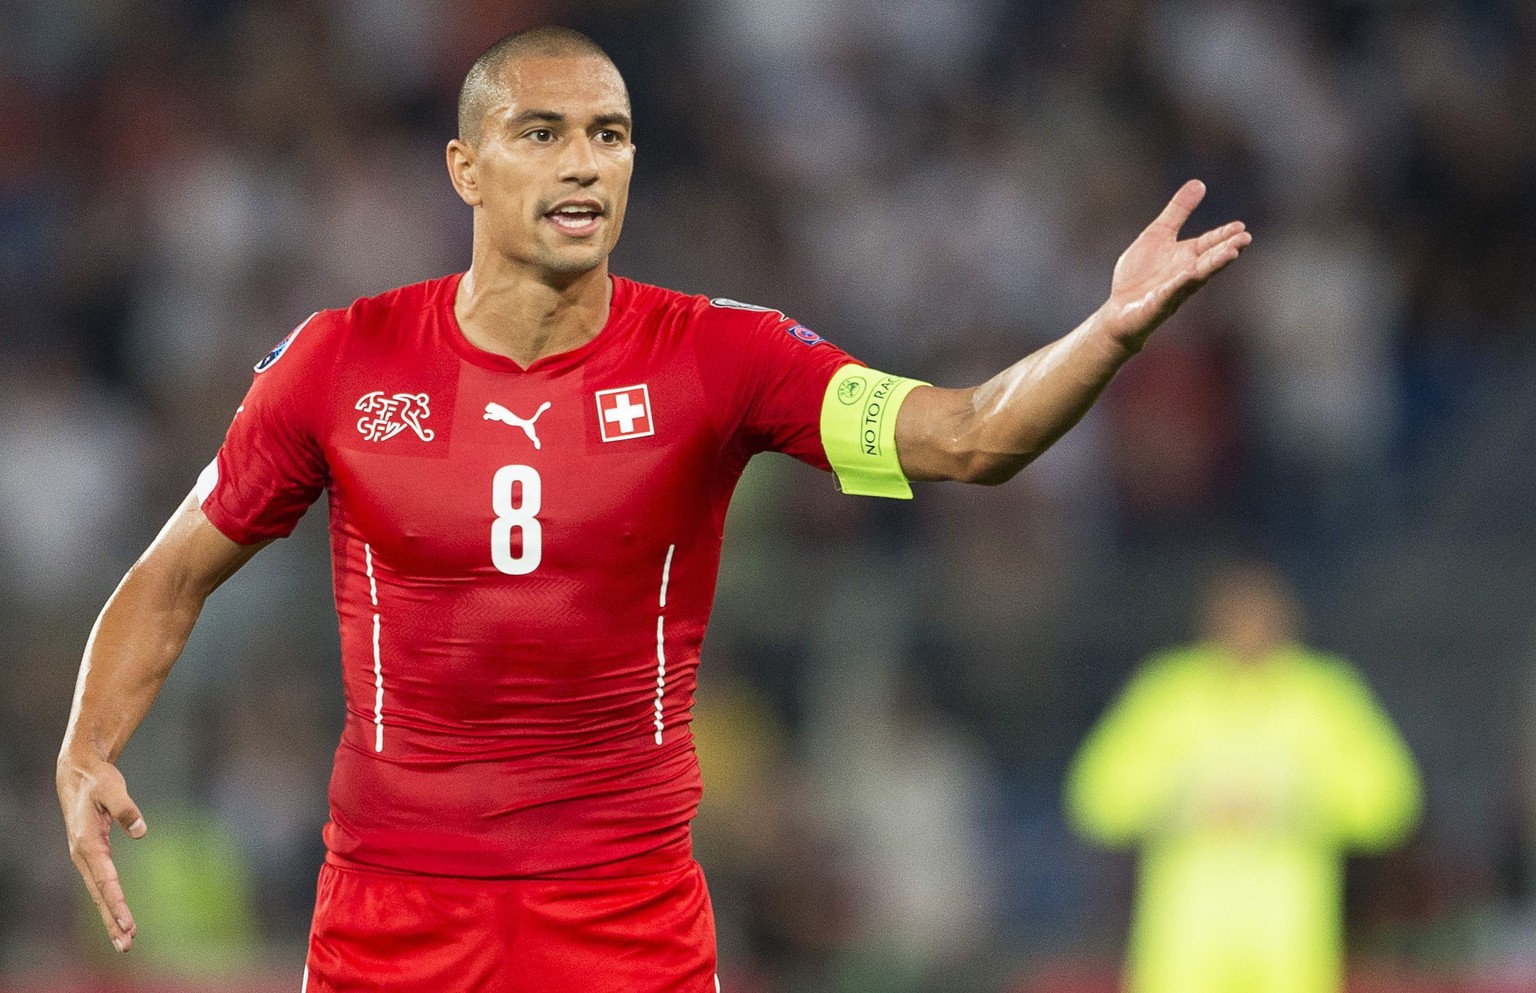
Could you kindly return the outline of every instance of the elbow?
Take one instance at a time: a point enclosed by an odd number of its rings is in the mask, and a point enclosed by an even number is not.
[[[985,486],[998,486],[1011,480],[1023,467],[1028,461],[1012,461],[994,457],[974,459],[963,478],[964,482]]]
[[[197,611],[222,578],[191,567],[185,556],[156,553],[160,551],[153,546],[130,567],[122,583],[123,588],[131,587],[161,606],[188,606]]]
[[[170,564],[155,557],[148,552],[129,568],[119,588],[119,592],[135,594],[158,604],[178,601],[188,594],[190,585],[189,578],[178,570],[170,568]]]
[[[998,486],[1011,480],[1041,453],[1045,446],[1037,444],[1037,439],[1016,431],[1007,431],[992,418],[973,414],[950,437],[948,446],[951,463],[956,469],[953,478],[966,483],[987,486]]]
[[[1034,459],[1034,454],[1015,454],[999,452],[982,448],[971,448],[954,454],[954,463],[956,470],[951,478],[965,483],[986,486],[997,486],[1009,481]]]
[[[181,633],[169,635],[169,640],[175,650],[170,653],[172,661],[179,651],[186,634],[200,613],[212,587],[205,580],[180,567],[180,563],[163,561],[154,555],[147,555],[131,566],[104,609],[103,616],[109,611],[126,614],[143,621],[154,619],[162,623],[168,623]]]
[[[912,479],[941,479],[994,487],[1009,481],[1038,455],[1040,450],[1029,437],[1017,437],[994,418],[977,411],[974,399],[967,394],[961,394],[963,402],[956,402],[925,431],[918,446],[920,454]]]

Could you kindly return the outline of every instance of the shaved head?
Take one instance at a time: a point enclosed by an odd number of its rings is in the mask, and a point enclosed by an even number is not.
[[[458,105],[458,137],[470,145],[478,145],[484,117],[487,111],[506,96],[507,67],[514,62],[531,58],[582,56],[598,58],[613,66],[612,60],[599,45],[586,35],[565,27],[545,25],[509,34],[495,42],[478,57],[468,72],[461,89]]]

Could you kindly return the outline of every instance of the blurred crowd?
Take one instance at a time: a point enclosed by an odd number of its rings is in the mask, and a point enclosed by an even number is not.
[[[611,52],[632,88],[638,150],[630,213],[613,269],[632,278],[781,308],[874,366],[952,386],[971,385],[1075,325],[1103,300],[1116,254],[1190,175],[1211,188],[1191,226],[1242,218],[1257,233],[1253,249],[1159,333],[1083,423],[1025,474],[1000,490],[925,485],[910,505],[841,497],[828,478],[775,455],[758,460],[736,498],[695,718],[707,790],[695,838],[715,896],[725,988],[736,993],[1046,989],[1083,963],[1114,965],[1124,941],[1131,863],[1074,841],[1061,818],[1061,786],[1068,759],[1142,656],[1190,636],[1194,593],[1217,561],[1256,554],[1278,561],[1299,589],[1312,641],[1351,658],[1396,720],[1425,773],[1425,822],[1403,853],[1362,862],[1349,875],[1350,950],[1368,964],[1536,980],[1536,473],[1536,349],[1536,8],[1516,0],[838,0],[326,0],[31,0],[0,6],[0,872],[0,977],[119,970],[299,973],[341,700],[322,508],[218,593],[122,766],[152,829],[122,865],[144,937],[126,963],[112,960],[67,857],[50,775],[85,637],[101,602],[212,456],[256,360],[311,311],[468,266],[469,211],[454,197],[441,162],[464,70],[505,31],[553,20],[586,31]]]

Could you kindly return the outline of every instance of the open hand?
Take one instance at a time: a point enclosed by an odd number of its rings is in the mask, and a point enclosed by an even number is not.
[[[1155,220],[1136,239],[1119,258],[1114,269],[1110,297],[1103,310],[1116,337],[1131,350],[1139,349],[1153,330],[1176,311],[1182,303],[1219,271],[1229,265],[1253,239],[1241,221],[1230,222],[1191,239],[1179,240],[1179,231],[1207,192],[1200,180],[1186,181]]]
[[[131,947],[136,931],[111,855],[110,832],[114,820],[135,839],[142,838],[147,829],[141,813],[128,794],[124,778],[114,765],[99,760],[86,767],[61,762],[57,780],[58,792],[64,817],[71,858],[83,878],[115,948],[122,953]]]

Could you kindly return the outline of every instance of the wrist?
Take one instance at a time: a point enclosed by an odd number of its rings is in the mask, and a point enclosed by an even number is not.
[[[56,760],[56,777],[62,779],[67,776],[89,775],[92,769],[98,766],[111,764],[110,759],[102,755],[95,749],[86,744],[74,742],[63,745]]]
[[[1101,342],[1117,361],[1122,362],[1137,354],[1144,345],[1151,330],[1128,318],[1123,307],[1117,305],[1111,300],[1107,300],[1087,321],[1090,335]]]

